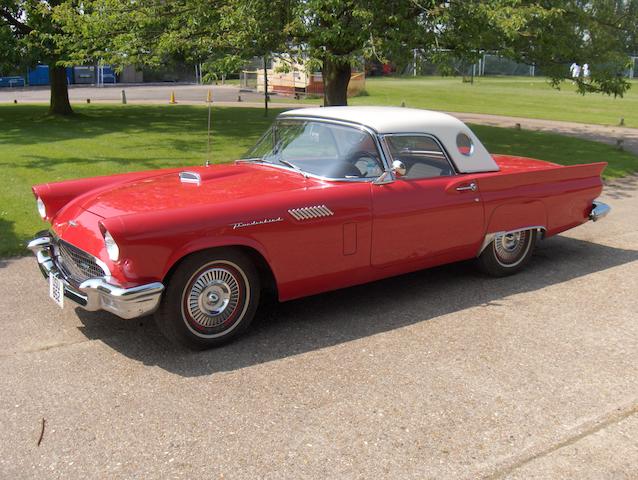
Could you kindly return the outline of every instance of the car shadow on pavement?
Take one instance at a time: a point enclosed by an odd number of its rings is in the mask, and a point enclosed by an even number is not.
[[[425,270],[364,285],[279,304],[262,306],[252,327],[245,335],[228,345],[203,352],[191,352],[172,345],[156,330],[151,317],[126,321],[109,314],[75,310],[83,325],[81,329],[88,338],[98,340],[130,358],[148,365],[153,365],[185,377],[199,376],[234,370],[324,348],[407,326],[473,307],[498,308],[499,301],[509,296],[540,289],[638,260],[638,251],[621,249],[570,238],[559,236],[540,242],[530,265],[516,276],[503,278],[487,278],[476,272],[471,261]]]

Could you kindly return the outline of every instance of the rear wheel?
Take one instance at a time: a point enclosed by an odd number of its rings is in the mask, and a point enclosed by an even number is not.
[[[530,261],[536,240],[537,230],[523,230],[521,231],[502,234],[497,235],[494,239],[483,251],[479,256],[477,260],[478,267],[485,273],[494,276],[500,277],[514,274],[521,270]]]
[[[220,345],[233,339],[247,329],[253,318],[259,301],[260,291],[259,275],[251,260],[240,252],[232,249],[222,249],[194,254],[188,257],[179,265],[169,281],[163,299],[154,317],[159,329],[169,340],[193,349],[204,349]]]

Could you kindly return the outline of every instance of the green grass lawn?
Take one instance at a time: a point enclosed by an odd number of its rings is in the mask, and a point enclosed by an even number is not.
[[[626,126],[638,128],[638,81],[632,81],[632,87],[623,98],[597,94],[580,95],[576,93],[573,85],[569,82],[564,83],[560,90],[553,89],[543,77],[484,77],[476,78],[474,84],[463,83],[460,77],[393,77],[375,78],[366,78],[366,91],[368,95],[351,98],[348,102],[352,105],[390,105],[399,106],[403,102],[409,107],[413,107],[448,111],[495,114],[529,118],[547,119],[609,125],[618,125],[621,117],[625,119]],[[316,100],[307,100],[300,103],[321,103]]]
[[[147,169],[202,164],[206,156],[206,108],[194,106],[167,106],[101,105],[75,106],[76,115],[71,118],[50,118],[45,115],[46,106],[20,105],[0,105],[0,172],[3,184],[0,194],[0,256],[24,253],[24,242],[36,231],[46,227],[37,214],[30,186],[37,183]],[[609,178],[621,176],[636,169],[638,157],[598,143],[543,133],[474,126],[475,131],[492,152],[526,155],[561,163],[593,162],[603,160],[611,163],[605,174]],[[270,118],[264,118],[262,109],[234,108],[213,108],[212,162],[225,162],[235,159],[251,146],[270,123],[277,111],[271,111]]]

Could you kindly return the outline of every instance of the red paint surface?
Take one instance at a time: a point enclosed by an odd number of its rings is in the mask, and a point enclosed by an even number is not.
[[[204,249],[225,246],[238,246],[251,249],[262,255],[273,271],[282,301],[476,256],[486,233],[540,225],[552,235],[586,222],[592,203],[602,190],[601,173],[606,163],[564,167],[542,161],[518,157],[494,156],[502,170],[496,172],[417,180],[400,179],[390,184],[378,186],[365,182],[336,182],[305,178],[297,173],[268,166],[242,163],[231,165],[152,171],[40,185],[32,190],[45,201],[54,231],[65,240],[105,261],[117,282],[127,286],[165,279],[170,269],[186,255]],[[333,216],[297,221],[288,213],[288,209],[324,205],[334,212]],[[100,225],[111,233],[120,247],[120,261],[109,262],[104,248]],[[199,172],[203,181],[198,185],[181,183],[177,173],[184,170]],[[275,222],[233,229],[235,223],[280,219]],[[478,191],[457,191],[456,187],[468,185],[472,180],[479,185]],[[72,219],[78,226],[68,226]]]

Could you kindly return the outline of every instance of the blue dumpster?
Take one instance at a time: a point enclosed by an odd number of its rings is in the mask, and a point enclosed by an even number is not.
[[[25,85],[24,78],[23,78],[19,76],[9,76],[5,77],[0,77],[0,87],[22,87]]]
[[[50,84],[49,75],[49,69],[48,65],[39,64],[33,69],[28,72],[28,81],[29,85],[34,86],[42,86]],[[71,67],[67,67],[66,70],[67,84],[73,84],[73,70]]]

